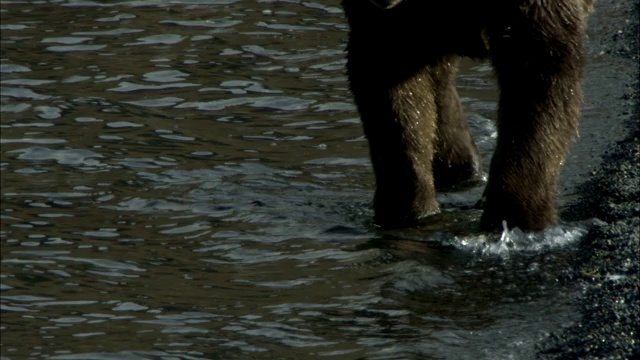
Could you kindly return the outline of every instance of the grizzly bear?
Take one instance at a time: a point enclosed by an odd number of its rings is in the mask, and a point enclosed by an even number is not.
[[[556,197],[559,172],[571,142],[576,135],[582,99],[582,76],[585,59],[585,22],[592,5],[590,0],[343,0],[342,4],[350,27],[347,48],[347,72],[351,89],[369,145],[376,182],[374,201],[375,223],[384,227],[411,226],[419,219],[440,211],[435,195],[436,187],[451,185],[481,176],[479,155],[466,122],[455,85],[456,67],[460,57],[488,58],[493,66],[500,90],[496,123],[498,131],[496,148],[491,161],[486,188],[477,205],[483,209],[479,227],[487,231],[502,230],[502,223],[528,231],[536,231],[557,223]]]

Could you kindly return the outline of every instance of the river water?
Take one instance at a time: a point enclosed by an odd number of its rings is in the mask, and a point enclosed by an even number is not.
[[[2,1],[2,121],[1,126],[2,240],[2,359],[400,359],[530,358],[543,338],[578,319],[573,299],[579,289],[561,279],[586,227],[567,223],[534,236],[513,232],[489,236],[475,230],[479,212],[465,209],[479,198],[483,186],[439,195],[445,211],[423,228],[392,232],[380,232],[371,223],[370,203],[374,185],[367,147],[343,72],[347,28],[338,2],[212,0],[208,1]],[[487,168],[495,137],[496,87],[488,64],[464,61],[459,78],[460,93]],[[587,145],[575,145],[561,187],[563,205],[575,197],[577,183],[589,173],[608,138],[587,129]],[[595,119],[603,111],[596,102],[586,105],[585,117]]]

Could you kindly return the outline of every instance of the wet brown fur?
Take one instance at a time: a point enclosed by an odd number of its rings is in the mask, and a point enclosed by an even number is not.
[[[388,227],[411,225],[420,218],[440,211],[435,195],[436,188],[478,177],[480,166],[478,152],[469,131],[455,86],[456,66],[460,57],[489,58],[494,68],[500,88],[497,147],[491,161],[488,182],[479,205],[484,209],[480,224],[484,230],[499,230],[504,219],[510,227],[519,227],[524,230],[540,230],[557,222],[556,187],[560,168],[571,142],[576,135],[582,95],[581,85],[584,62],[584,26],[592,0],[342,0],[350,28],[347,50],[347,69],[351,88],[369,144],[376,181],[374,203],[375,223]]]

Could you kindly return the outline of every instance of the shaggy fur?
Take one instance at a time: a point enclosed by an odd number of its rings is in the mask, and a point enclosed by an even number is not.
[[[560,168],[572,139],[576,136],[582,96],[581,83],[584,61],[584,42],[585,20],[591,6],[591,0],[342,0],[350,28],[347,50],[347,69],[351,88],[369,144],[376,180],[374,207],[376,224],[387,227],[411,225],[420,218],[440,211],[435,195],[436,186],[446,186],[477,177],[480,167],[478,152],[469,131],[455,86],[456,66],[460,57],[489,58],[495,70],[500,88],[497,146],[490,165],[489,180],[479,205],[484,209],[480,226],[489,232],[500,228],[504,219],[510,227],[519,227],[524,230],[540,230],[557,222],[556,187]]]

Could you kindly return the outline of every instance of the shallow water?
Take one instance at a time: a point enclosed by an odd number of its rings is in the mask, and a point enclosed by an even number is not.
[[[549,333],[577,319],[572,300],[577,288],[558,280],[568,270],[567,259],[586,230],[579,224],[568,224],[531,236],[512,231],[490,238],[474,230],[479,212],[464,209],[478,199],[483,186],[439,195],[446,211],[422,228],[381,233],[372,226],[369,205],[374,184],[365,141],[343,72],[346,26],[338,2],[219,1],[41,2],[2,1],[2,141],[1,161],[2,179],[2,359],[175,359],[284,358],[386,359],[407,358],[532,358],[534,346]],[[460,91],[474,135],[488,165],[495,135],[496,90],[490,67],[483,63],[463,62],[460,75]],[[561,189],[564,202],[571,200],[579,179],[583,180],[609,138],[577,144],[567,164]],[[604,106],[596,102],[586,105],[585,118],[596,118]]]

